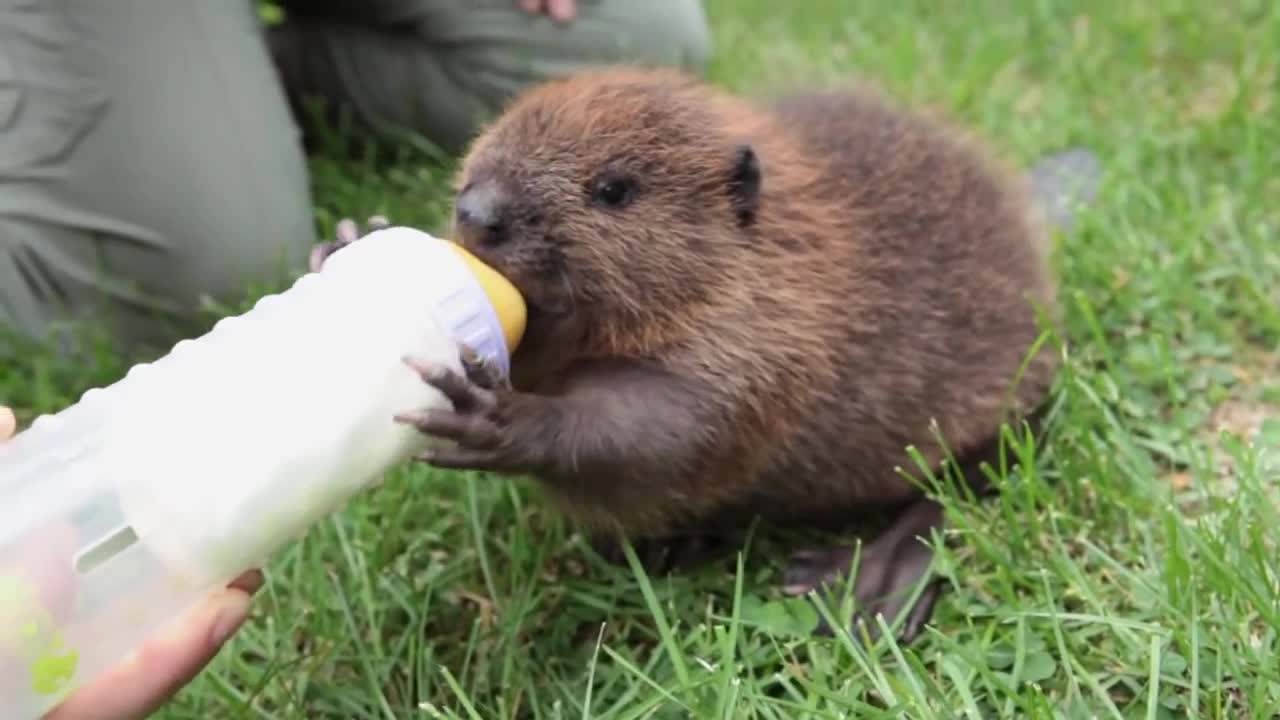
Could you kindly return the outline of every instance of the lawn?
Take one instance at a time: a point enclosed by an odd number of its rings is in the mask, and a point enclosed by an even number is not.
[[[1280,5],[1262,0],[1223,3],[982,0],[970,3],[720,0],[708,3],[716,34],[715,82],[749,93],[863,74],[909,103],[942,110],[970,123],[1022,162],[1068,145],[1088,145],[1103,159],[1108,173],[1098,200],[1057,253],[1066,318],[1060,400],[1038,461],[1004,473],[1003,494],[984,503],[948,496],[950,529],[939,559],[950,584],[925,635],[910,646],[810,637],[811,605],[781,601],[774,587],[786,549],[783,537],[754,538],[736,569],[714,567],[689,576],[650,578],[604,563],[522,482],[407,468],[275,558],[252,621],[205,674],[163,713],[167,718],[889,718],[1270,718],[1280,716],[1280,492],[1280,120]],[[318,226],[327,230],[339,216],[385,212],[397,221],[437,229],[448,204],[448,167],[412,152],[390,168],[328,152],[314,158]],[[39,355],[0,370],[0,397],[31,411],[57,409],[88,385],[116,378],[123,362],[104,354],[93,364],[62,365]]]

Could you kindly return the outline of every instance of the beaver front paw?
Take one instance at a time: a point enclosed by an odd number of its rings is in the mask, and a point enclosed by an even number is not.
[[[390,226],[388,219],[380,215],[375,215],[366,220],[363,233],[356,222],[349,218],[342,219],[335,225],[335,235],[336,239],[332,242],[319,244],[312,249],[309,260],[309,268],[311,272],[319,271],[329,256],[368,234]]]
[[[439,390],[452,404],[452,409],[435,408],[397,415],[394,420],[413,426],[426,435],[455,442],[453,447],[435,447],[418,456],[418,460],[441,468],[508,473],[534,472],[548,466],[552,454],[549,441],[554,434],[559,415],[555,399],[511,391],[508,380],[489,363],[481,360],[472,349],[464,347],[462,354],[465,376],[447,367],[410,358],[404,360],[425,382]]]

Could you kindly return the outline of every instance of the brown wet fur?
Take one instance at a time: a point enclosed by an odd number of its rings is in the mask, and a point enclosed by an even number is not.
[[[486,402],[418,426],[459,441],[466,452],[432,458],[438,465],[536,475],[560,508],[595,532],[618,530],[637,540],[713,535],[746,526],[755,516],[779,524],[815,525],[883,509],[906,508],[897,529],[910,535],[881,550],[879,573],[889,589],[902,589],[895,572],[919,578],[931,554],[915,540],[942,522],[896,467],[915,467],[903,448],[914,446],[933,463],[942,459],[930,425],[934,422],[952,452],[962,457],[992,442],[1002,421],[1014,421],[1043,405],[1056,367],[1052,349],[1040,350],[1016,388],[1011,384],[1040,333],[1036,305],[1052,313],[1054,287],[1045,265],[1046,236],[1021,175],[955,129],[897,109],[879,96],[859,91],[816,91],[766,103],[737,98],[676,72],[613,68],[548,83],[522,94],[474,143],[458,174],[460,216],[453,237],[517,284],[531,305],[529,332],[513,358],[512,389],[495,388]],[[610,207],[596,191],[618,178],[630,181],[626,204]],[[849,557],[839,554],[808,577],[810,587],[838,576]]]

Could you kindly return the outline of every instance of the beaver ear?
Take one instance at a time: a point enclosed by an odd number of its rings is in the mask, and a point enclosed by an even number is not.
[[[749,144],[741,144],[734,149],[729,178],[730,199],[740,224],[745,226],[753,221],[759,204],[761,183],[761,171],[756,153]]]

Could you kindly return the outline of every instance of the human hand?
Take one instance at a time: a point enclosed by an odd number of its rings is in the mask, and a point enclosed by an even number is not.
[[[240,576],[225,589],[213,594],[167,632],[151,639],[135,654],[71,695],[61,704],[45,716],[43,720],[142,720],[154,713],[200,673],[247,618],[252,596],[262,586],[262,574],[255,570]]]
[[[74,692],[56,708],[45,715],[44,720],[141,720],[152,714],[198,674],[247,618],[252,595],[262,586],[262,574],[255,570],[240,576],[225,589],[212,595],[165,634],[151,639],[138,652],[92,682]],[[16,418],[9,408],[0,406],[0,443],[8,440],[16,431]]]
[[[545,14],[558,22],[567,23],[574,19],[576,12],[576,0],[520,0],[521,9],[530,14]]]
[[[363,231],[352,218],[344,218],[335,225],[335,241],[318,244],[312,248],[309,260],[309,272],[319,272],[329,256],[370,233],[391,227],[391,223],[385,216],[375,215],[367,218]]]

